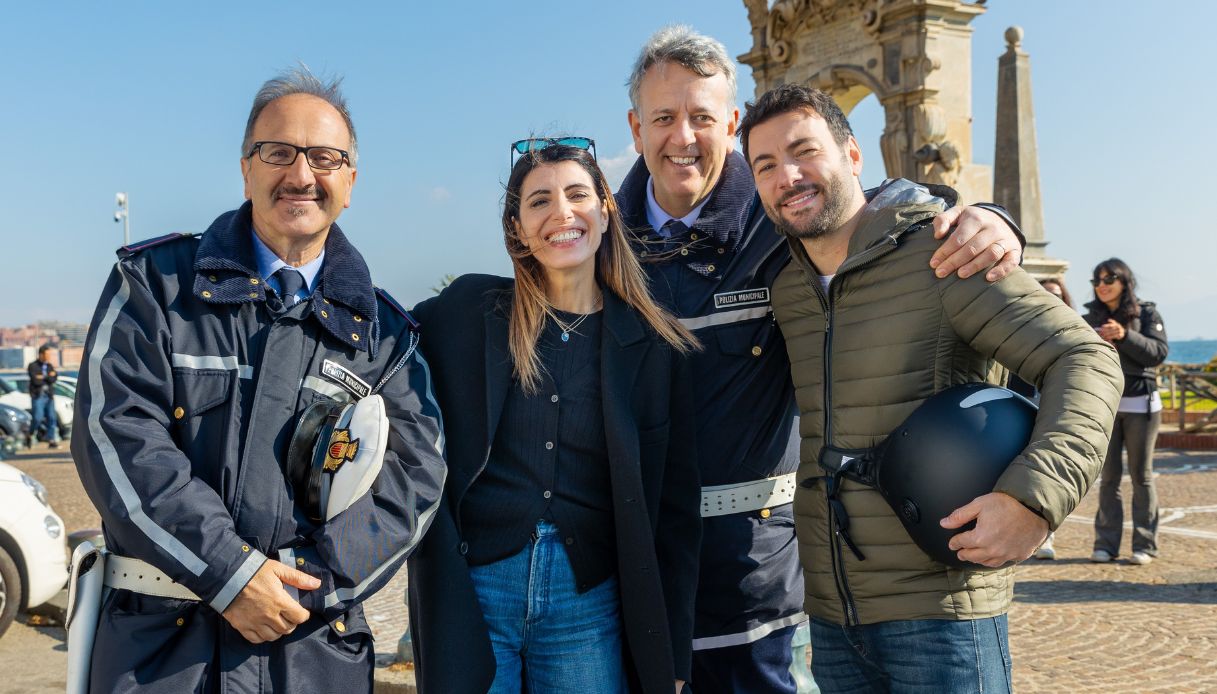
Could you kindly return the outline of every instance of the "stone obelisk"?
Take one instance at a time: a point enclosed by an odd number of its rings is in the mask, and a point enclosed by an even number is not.
[[[1019,225],[1027,239],[1023,267],[1038,279],[1063,275],[1069,263],[1048,256],[1039,183],[1038,160],[1033,111],[1029,55],[1020,48],[1024,30],[1016,26],[1006,30],[1007,51],[999,58],[997,90],[997,107],[994,170],[994,201],[1004,206]]]

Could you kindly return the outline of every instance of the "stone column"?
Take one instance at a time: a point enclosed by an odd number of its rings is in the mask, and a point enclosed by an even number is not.
[[[1024,268],[1039,279],[1063,275],[1068,266],[1067,262],[1049,257],[1046,251],[1047,241],[1044,227],[1038,170],[1038,156],[1034,123],[1029,55],[1020,48],[1024,30],[1016,26],[1006,30],[1007,51],[999,58],[997,93],[997,110],[994,167],[994,201],[1007,208],[1026,236],[1027,246],[1024,255]]]

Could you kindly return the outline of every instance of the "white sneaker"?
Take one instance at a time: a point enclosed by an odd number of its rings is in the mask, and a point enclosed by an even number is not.
[[[1154,560],[1154,557],[1144,552],[1134,552],[1130,557],[1128,561],[1130,564],[1137,565],[1146,565],[1150,563]]]
[[[1056,556],[1053,544],[1053,535],[1050,533],[1043,543],[1036,551],[1033,556],[1039,560],[1054,560]]]
[[[1112,556],[1107,550],[1098,549],[1094,550],[1090,558],[1090,561],[1096,563],[1106,563],[1112,561]]]

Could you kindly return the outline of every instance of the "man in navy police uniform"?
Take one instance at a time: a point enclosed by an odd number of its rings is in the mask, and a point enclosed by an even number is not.
[[[388,296],[373,287],[366,264],[334,222],[349,201],[356,174],[356,137],[338,82],[324,83],[302,68],[266,82],[255,99],[241,148],[246,204],[217,218],[203,236],[175,235],[121,249],[94,315],[80,376],[72,451],[84,485],[102,515],[106,545],[152,587],[105,591],[92,658],[91,692],[372,691],[373,647],[360,603],[386,583],[421,538],[437,505],[445,474],[440,416],[432,396],[427,364],[416,350],[418,324]],[[380,387],[390,428],[384,464],[371,490],[327,522],[311,522],[294,498],[282,468],[297,420],[310,403],[357,401]]]
[[[797,626],[806,621],[791,506],[798,455],[797,413],[784,343],[770,312],[769,285],[789,259],[788,247],[759,206],[749,167],[734,149],[737,121],[735,66],[720,42],[678,25],[659,30],[640,51],[629,81],[631,108],[628,118],[639,157],[616,195],[625,222],[634,234],[655,294],[703,342],[704,350],[692,357],[698,413],[697,447],[703,486],[703,537],[695,623],[693,689],[698,693],[794,692],[791,643]],[[964,277],[997,262],[986,277],[994,282],[1019,264],[1022,240],[1001,207],[949,209],[933,223],[939,238],[954,224],[958,226],[936,256],[939,277],[955,271]]]

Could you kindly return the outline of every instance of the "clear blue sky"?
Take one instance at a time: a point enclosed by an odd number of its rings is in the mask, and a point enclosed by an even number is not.
[[[352,206],[339,221],[370,262],[374,278],[407,305],[424,298],[445,273],[508,272],[498,218],[510,142],[533,133],[574,133],[595,137],[602,162],[618,172],[631,161],[624,82],[637,48],[658,26],[682,21],[722,40],[734,56],[752,46],[745,10],[739,0],[491,3],[462,2],[260,3],[69,2],[27,3],[6,7],[0,132],[7,133],[8,166],[0,170],[7,206],[0,290],[0,326],[46,319],[87,321],[121,239],[121,225],[112,222],[115,191],[130,193],[134,238],[205,229],[215,216],[240,204],[239,145],[250,101],[261,82],[299,59],[318,72],[343,75],[360,140],[359,177]],[[1210,116],[1217,111],[1208,51],[1217,3],[1196,0],[1159,4],[1128,0],[989,0],[988,11],[973,22],[974,160],[992,164],[996,68],[1006,26],[1021,24],[1032,64],[1042,190],[1050,252],[1071,262],[1070,289],[1082,300],[1091,297],[1085,281],[1094,262],[1115,254],[1129,262],[1141,278],[1143,297],[1158,301],[1173,338],[1217,337],[1217,286],[1207,275],[1217,257],[1210,203],[1216,150]],[[878,142],[883,119],[872,96],[850,115],[871,164],[863,176],[870,184],[882,178]],[[740,102],[754,95],[749,69],[741,69]]]

